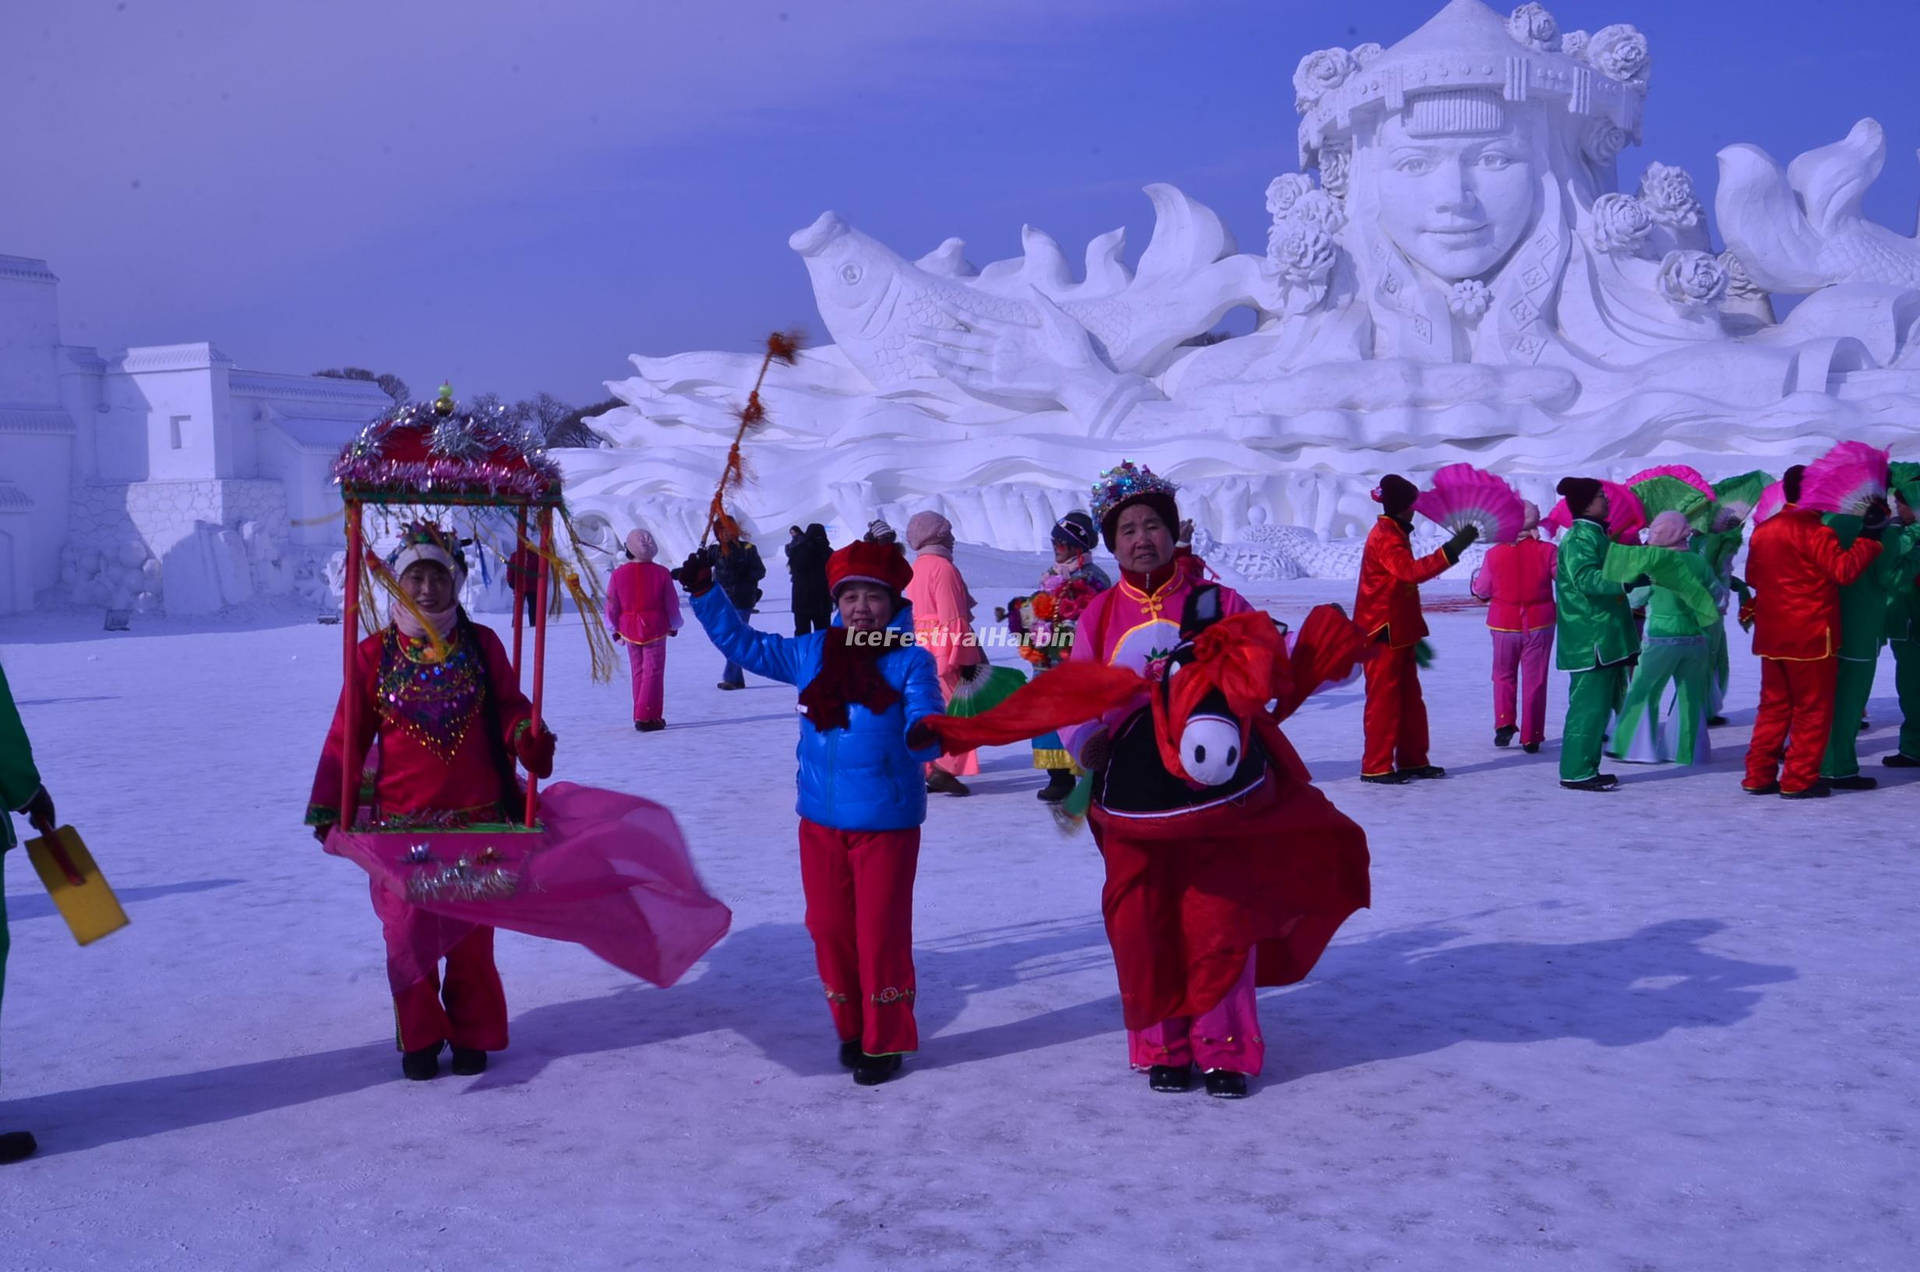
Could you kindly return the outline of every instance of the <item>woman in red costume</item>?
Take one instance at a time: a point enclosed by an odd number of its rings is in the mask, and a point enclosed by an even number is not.
[[[1093,490],[1092,510],[1121,566],[1121,581],[1092,600],[1078,620],[1071,659],[974,720],[941,719],[931,726],[948,749],[1033,736],[1063,723],[1062,740],[1094,777],[1089,819],[1108,871],[1101,900],[1120,985],[1131,1062],[1157,1091],[1187,1091],[1197,1062],[1214,1097],[1241,1098],[1264,1062],[1254,989],[1299,981],[1308,973],[1340,924],[1369,899],[1366,835],[1323,796],[1277,726],[1320,682],[1348,674],[1366,644],[1335,606],[1317,609],[1290,652],[1276,624],[1229,589],[1203,583],[1174,560],[1174,529],[1179,523],[1172,483],[1128,462],[1104,475]]]
[[[316,773],[306,820],[322,843],[341,817],[337,804],[348,756],[368,756],[373,784],[363,827],[437,829],[511,820],[522,796],[514,761],[538,778],[551,775],[555,741],[551,731],[532,732],[531,704],[520,691],[508,656],[495,632],[470,621],[456,599],[467,568],[456,538],[435,525],[411,525],[388,563],[404,601],[394,604],[391,623],[358,645],[356,733],[348,745],[344,687]],[[486,1069],[487,1053],[507,1047],[507,1014],[501,982],[493,960],[493,928],[447,918],[401,900],[375,880],[370,892],[386,936],[403,1074],[417,1081],[437,1076],[441,1049],[451,1043],[453,1073],[474,1075]],[[447,961],[444,983],[434,963],[422,978],[407,952],[419,949],[428,934]]]

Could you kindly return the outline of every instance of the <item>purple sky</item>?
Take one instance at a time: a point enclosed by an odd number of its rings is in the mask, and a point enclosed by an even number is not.
[[[1152,226],[1140,185],[1165,179],[1220,211],[1248,251],[1262,248],[1267,180],[1295,166],[1291,73],[1300,55],[1324,45],[1398,40],[1438,9],[1440,0],[964,0],[558,0],[542,5],[440,0],[7,0],[0,44],[0,253],[46,257],[61,278],[66,339],[109,347],[211,338],[245,366],[299,372],[348,362],[400,373],[422,394],[446,376],[461,390],[591,400],[628,371],[627,354],[754,346],[770,328],[815,320],[805,273],[784,239],[829,206],[910,257],[960,234],[976,264],[1018,253],[1022,222],[1048,230],[1076,260],[1087,238],[1124,222],[1136,258]],[[1645,146],[1621,158],[1628,183],[1648,159],[1681,163],[1710,192],[1719,146],[1752,140],[1784,161],[1872,114],[1887,126],[1891,155],[1868,212],[1905,233],[1920,195],[1920,81],[1908,61],[1920,46],[1920,7],[1909,0],[1564,0],[1550,4],[1564,30],[1628,20],[1648,33],[1655,61]]]

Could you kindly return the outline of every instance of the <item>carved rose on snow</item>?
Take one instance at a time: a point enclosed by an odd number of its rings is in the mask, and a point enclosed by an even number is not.
[[[1683,310],[1696,311],[1715,307],[1726,297],[1729,286],[1729,272],[1720,259],[1706,252],[1681,250],[1668,253],[1662,262],[1657,285],[1668,300]]]
[[[1296,199],[1287,215],[1287,219],[1316,227],[1330,236],[1337,235],[1347,222],[1344,208],[1326,190],[1314,189],[1302,194]]]
[[[1596,119],[1588,122],[1582,140],[1583,153],[1592,163],[1603,167],[1613,162],[1630,141],[1629,134],[1607,119]]]
[[[1322,96],[1344,84],[1358,68],[1358,64],[1347,50],[1336,47],[1317,51],[1302,58],[1292,78],[1296,94],[1296,111],[1303,113],[1312,107]]]
[[[1266,192],[1266,207],[1271,216],[1278,219],[1289,215],[1299,198],[1315,189],[1312,178],[1302,173],[1288,173],[1275,178],[1268,186]],[[1326,158],[1323,152],[1322,161]]]
[[[1640,198],[1656,221],[1671,227],[1692,227],[1698,224],[1703,210],[1695,195],[1691,176],[1682,168],[1654,162],[1649,164],[1641,179]]]
[[[1269,234],[1268,256],[1283,279],[1291,285],[1316,284],[1324,281],[1334,265],[1337,248],[1331,235],[1315,225],[1289,220],[1276,222]]]
[[[1343,147],[1328,147],[1320,152],[1318,163],[1322,188],[1335,199],[1344,201],[1347,191],[1352,151]]]
[[[1383,46],[1376,42],[1368,42],[1357,46],[1351,51],[1351,55],[1359,67],[1363,68],[1371,64],[1379,58],[1385,50]]]
[[[1743,261],[1730,250],[1720,254],[1718,258],[1728,276],[1728,296],[1741,299],[1753,299],[1767,296],[1766,291],[1755,283]]]
[[[1650,53],[1645,36],[1630,24],[1617,24],[1608,26],[1593,34],[1585,48],[1585,60],[1596,69],[1616,80],[1641,88],[1645,88],[1650,70]]]
[[[1556,20],[1544,6],[1538,3],[1526,3],[1513,10],[1507,21],[1508,34],[1517,42],[1540,51],[1559,51],[1561,47],[1560,35]]]
[[[1485,283],[1477,279],[1467,279],[1455,283],[1449,291],[1448,302],[1450,311],[1466,319],[1476,319],[1485,313],[1491,302],[1491,291]]]
[[[1591,40],[1590,34],[1583,29],[1562,34],[1560,50],[1563,54],[1576,59],[1583,59]]]
[[[1597,198],[1592,206],[1592,244],[1598,250],[1610,253],[1634,253],[1640,250],[1652,229],[1654,222],[1653,215],[1640,199],[1620,193],[1608,193]]]

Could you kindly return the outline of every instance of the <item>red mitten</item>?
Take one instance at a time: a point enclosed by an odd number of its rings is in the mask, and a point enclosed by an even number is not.
[[[536,733],[530,726],[519,731],[515,738],[514,749],[517,757],[528,773],[537,778],[545,779],[551,776],[556,742],[556,735],[543,727]]]

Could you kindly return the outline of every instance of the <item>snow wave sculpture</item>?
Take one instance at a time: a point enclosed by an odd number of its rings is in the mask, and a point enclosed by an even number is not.
[[[1364,527],[1375,511],[1365,494],[1385,468],[1418,474],[1463,459],[1505,475],[1537,502],[1571,468],[1620,478],[1652,461],[1689,462],[1712,474],[1812,452],[1844,436],[1897,445],[1920,404],[1920,245],[1861,218],[1860,198],[1884,160],[1884,135],[1873,120],[1782,170],[1757,147],[1724,149],[1716,212],[1731,250],[1715,252],[1691,176],[1657,161],[1622,190],[1616,159],[1639,138],[1651,67],[1646,39],[1630,24],[1565,33],[1540,3],[1501,16],[1479,0],[1455,0],[1398,45],[1319,50],[1301,59],[1293,80],[1301,170],[1270,183],[1266,252],[1241,254],[1216,214],[1168,185],[1148,186],[1157,226],[1136,270],[1125,266],[1121,230],[1093,241],[1078,279],[1056,241],[1027,227],[1021,257],[974,269],[957,239],[912,262],[828,213],[793,236],[833,343],[772,372],[763,395],[774,423],[753,449],[762,477],[745,495],[748,520],[770,531],[819,519],[845,531],[929,506],[947,514],[964,540],[1031,549],[1100,469],[1129,456],[1183,483],[1185,508],[1216,538],[1261,525],[1306,527],[1321,544]],[[673,553],[690,545],[758,356],[702,353],[634,360],[637,376],[608,386],[627,404],[594,422],[610,449],[563,453],[572,502],[612,526],[644,521]],[[1211,344],[1198,340],[1230,309],[1251,309],[1256,329]],[[1777,322],[1772,292],[1806,297]]]

